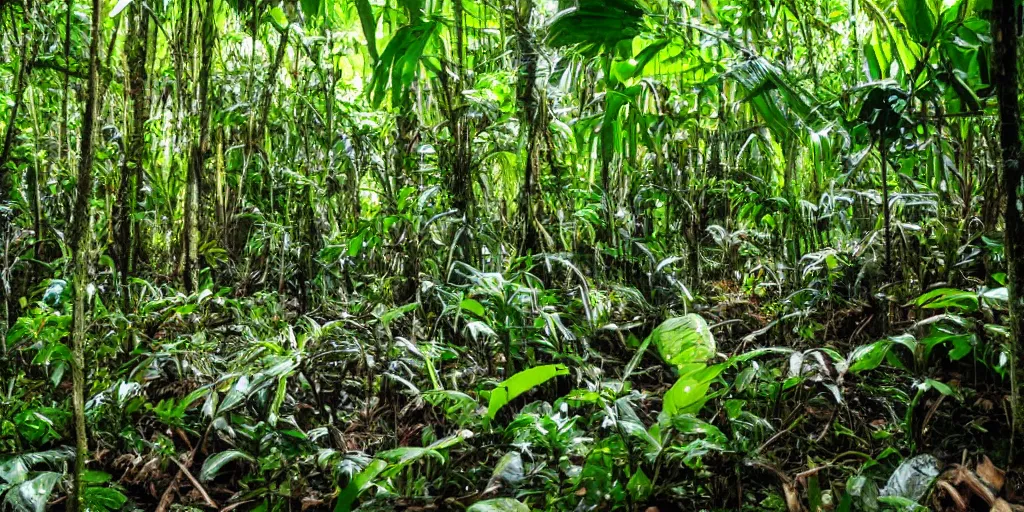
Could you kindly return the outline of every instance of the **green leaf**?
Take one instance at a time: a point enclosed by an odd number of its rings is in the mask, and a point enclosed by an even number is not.
[[[471,298],[467,298],[460,302],[460,307],[463,311],[467,311],[474,314],[479,317],[484,318],[485,316],[485,312],[484,308],[481,303]]]
[[[510,498],[497,498],[493,499],[479,501],[468,508],[466,512],[530,512],[530,508],[517,500]]]
[[[105,487],[86,487],[83,494],[83,500],[85,504],[85,510],[92,512],[100,512],[117,511],[124,507],[128,500],[126,496],[116,489]]]
[[[516,485],[525,478],[522,457],[518,451],[510,451],[503,456],[494,467],[488,488],[498,485],[512,487]]]
[[[937,13],[932,9],[930,0],[898,0],[898,8],[904,21],[908,28],[911,35],[916,42],[920,44],[925,44],[929,43],[933,34],[937,21]]]
[[[61,475],[55,472],[43,472],[35,477],[11,488],[6,494],[4,504],[16,511],[39,512],[44,512],[48,501],[55,485],[60,479]]]
[[[637,469],[630,479],[627,484],[627,489],[635,500],[644,500],[649,496],[652,490],[652,482],[643,471],[642,469]]]
[[[976,293],[950,288],[940,288],[928,292],[920,296],[916,301],[917,306],[927,309],[958,309],[964,312],[973,312],[978,310],[979,304],[978,296]]]
[[[359,255],[362,249],[364,241],[364,236],[362,232],[350,239],[348,246],[348,257],[355,257]]]
[[[67,284],[65,280],[57,279],[51,279],[48,286],[43,295],[43,302],[51,306],[56,306],[60,304],[60,301]]]
[[[649,337],[665,361],[677,367],[682,375],[701,369],[710,358],[714,357],[717,348],[715,340],[706,321],[699,315],[693,313],[667,320],[654,329]]]
[[[847,358],[849,365],[848,371],[854,373],[868,370],[872,370],[878,367],[882,362],[891,345],[890,340],[881,340],[870,344],[860,346],[853,350]]]
[[[701,409],[708,398],[708,390],[712,381],[726,368],[726,364],[721,364],[695,371],[679,379],[665,394],[663,401],[663,413],[671,417],[679,414],[696,413]]]
[[[521,371],[499,384],[491,393],[486,417],[492,421],[499,410],[510,401],[533,388],[557,376],[570,374],[568,368],[562,364],[555,364],[536,367]]]
[[[407,313],[414,310],[419,307],[419,302],[412,302],[399,307],[393,308],[380,315],[379,320],[381,324],[388,325],[395,320],[402,317]]]
[[[379,459],[374,459],[361,471],[353,477],[345,488],[339,493],[335,508],[335,512],[350,512],[353,504],[362,492],[369,488],[372,482],[387,466],[387,462]]]
[[[275,25],[278,30],[286,30],[289,24],[288,18],[280,7],[274,7],[269,10],[265,16],[265,18]]]
[[[354,0],[362,29],[367,42],[367,51],[375,63],[380,58],[376,47],[376,30],[377,22],[368,0]]]
[[[92,470],[86,470],[82,476],[82,481],[91,484],[98,484],[105,483],[111,480],[112,476],[108,473],[100,471]]]
[[[53,465],[71,460],[74,454],[70,449],[57,449],[40,452],[36,452],[13,456],[9,458],[0,457],[0,479],[10,484],[20,484],[26,480],[31,469],[38,464],[45,463]]]
[[[311,18],[319,14],[320,8],[320,0],[301,0],[301,7],[304,14],[307,18]]]
[[[256,462],[253,457],[243,452],[236,450],[228,450],[216,454],[206,459],[199,476],[200,480],[205,482],[215,478],[220,469],[225,465],[235,460],[240,459],[250,462]]]

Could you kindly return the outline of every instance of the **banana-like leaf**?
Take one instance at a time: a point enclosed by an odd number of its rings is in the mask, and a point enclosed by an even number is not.
[[[548,24],[547,44],[555,48],[576,47],[585,55],[594,55],[603,48],[612,48],[621,41],[628,40],[640,34],[643,21],[644,10],[633,0],[581,0],[578,6],[562,11],[552,18]]]
[[[236,450],[226,450],[209,457],[205,462],[198,478],[202,481],[208,481],[214,478],[222,467],[232,461],[240,459],[252,462],[256,461],[253,457],[243,452]]]
[[[535,367],[517,373],[508,379],[500,383],[491,393],[487,415],[488,419],[493,420],[499,410],[509,402],[520,395],[557,376],[570,374],[568,368],[562,364],[554,364]]]
[[[404,26],[396,32],[376,63],[369,86],[371,100],[375,107],[380,105],[390,84],[393,105],[397,105],[408,92],[414,79],[426,45],[435,36],[439,23],[431,19]]]
[[[54,472],[43,472],[31,479],[20,483],[7,491],[4,501],[4,509],[10,508],[15,511],[22,512],[43,512],[55,485],[61,479],[61,474]]]

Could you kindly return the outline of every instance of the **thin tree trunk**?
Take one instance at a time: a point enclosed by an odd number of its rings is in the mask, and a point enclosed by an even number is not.
[[[188,165],[186,182],[185,221],[184,231],[185,255],[184,284],[188,291],[195,291],[198,286],[198,275],[199,259],[198,255],[199,239],[198,223],[201,206],[200,193],[203,169],[209,144],[209,121],[210,115],[208,94],[213,41],[214,0],[207,0],[203,15],[200,71],[198,79],[198,92],[200,104],[199,128],[200,132],[198,141],[193,145]]]
[[[116,254],[119,277],[122,288],[122,299],[127,300],[127,280],[133,270],[134,252],[137,245],[132,239],[140,237],[139,226],[134,220],[139,189],[143,179],[143,164],[145,145],[145,128],[149,115],[149,99],[147,85],[147,54],[149,17],[142,6],[134,2],[130,7],[131,24],[127,58],[129,70],[129,89],[128,93],[132,100],[132,126],[121,176],[121,180],[115,207]]]
[[[535,197],[539,197],[540,151],[538,132],[543,126],[539,114],[535,85],[538,68],[536,48],[529,27],[529,23],[532,16],[534,4],[533,0],[521,0],[515,16],[515,26],[519,56],[518,100],[521,113],[521,126],[525,128],[526,154],[524,169],[524,182],[520,198],[520,206],[524,224],[523,253],[539,252],[541,248],[536,222]]]
[[[455,60],[458,66],[456,81],[449,99],[449,108],[452,114],[453,140],[455,146],[454,177],[454,202],[453,206],[465,215],[467,224],[472,222],[473,214],[473,181],[471,176],[472,156],[469,125],[462,99],[462,91],[466,86],[466,79],[463,0],[454,0],[453,5],[454,13],[454,26],[456,42],[455,50],[456,56]]]
[[[1020,382],[1017,372],[1019,367],[1020,344],[1024,341],[1024,305],[1021,298],[1024,291],[1024,212],[1021,203],[1021,189],[1024,185],[1024,174],[1021,167],[1022,149],[1020,126],[1020,117],[1018,73],[1018,22],[1020,18],[1016,9],[1014,0],[993,0],[993,20],[992,29],[994,45],[993,66],[996,91],[999,106],[1001,155],[1003,171],[1003,189],[1006,197],[1005,218],[1005,252],[1007,265],[1011,337],[1011,355],[1010,360],[1012,415],[1015,434],[1023,430],[1019,390]]]
[[[92,192],[93,138],[98,106],[99,76],[99,43],[101,38],[102,0],[93,0],[88,82],[82,124],[77,190],[70,234],[70,246],[73,257],[73,290],[72,371],[73,388],[72,396],[76,445],[76,453],[72,493],[68,502],[68,510],[75,512],[83,509],[83,477],[88,449],[87,444],[84,404],[85,383],[84,366],[84,348],[86,333],[86,285],[88,281],[89,265],[87,256],[91,232],[89,209]]]
[[[890,217],[888,175],[888,143],[883,129],[879,143],[879,147],[881,162],[882,198],[885,256],[885,274],[887,282],[891,282],[893,276],[892,271],[891,244]]]
[[[68,104],[70,73],[70,63],[69,63],[71,44],[71,23],[74,7],[74,0],[67,0],[66,5],[66,10],[63,53],[64,61],[63,84],[62,107],[62,121],[60,128],[58,143],[58,159],[63,160],[65,153],[65,149],[69,143],[67,139],[68,123]]]

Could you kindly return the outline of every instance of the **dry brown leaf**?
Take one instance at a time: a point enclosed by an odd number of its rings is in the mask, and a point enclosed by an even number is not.
[[[1013,508],[1004,500],[1000,498],[995,501],[992,506],[989,512],[1013,512]]]
[[[968,504],[964,498],[954,486],[947,481],[943,480],[937,483],[938,488],[953,502],[957,511],[962,512],[966,512]]]
[[[312,497],[304,497],[301,502],[301,510],[304,511],[324,505],[325,501],[321,499]]]
[[[800,501],[796,486],[790,482],[783,482],[783,489],[788,512],[803,512],[804,509]]]
[[[993,488],[997,494],[1003,489],[1005,481],[1005,472],[995,466],[987,456],[983,456],[982,461],[977,465],[976,472],[982,481]]]

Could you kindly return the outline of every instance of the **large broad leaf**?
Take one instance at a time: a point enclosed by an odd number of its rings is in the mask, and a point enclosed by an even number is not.
[[[407,25],[399,29],[392,38],[376,63],[369,86],[370,97],[375,107],[381,104],[389,84],[392,92],[392,105],[398,105],[408,92],[415,77],[426,45],[434,36],[438,27],[438,21],[423,21]]]
[[[907,459],[893,472],[881,494],[888,497],[899,497],[918,503],[925,495],[939,473],[940,461],[930,454],[924,454]]]
[[[744,100],[749,101],[773,132],[780,137],[786,137],[795,133],[799,124],[806,124],[814,111],[813,105],[817,103],[811,94],[796,87],[787,81],[783,71],[764,58],[758,57],[743,62],[730,69],[724,76],[737,80],[747,93]]]
[[[934,8],[934,0],[898,0],[898,6],[900,13],[904,20],[914,41],[921,44],[926,44],[930,42],[937,23],[937,13]]]
[[[514,487],[525,478],[522,457],[518,451],[510,451],[501,458],[495,466],[490,480],[487,488]]]
[[[678,368],[682,376],[700,369],[704,368],[706,362],[715,355],[717,349],[715,340],[706,321],[699,315],[693,313],[667,320],[654,329],[649,338],[658,350],[664,360]]]
[[[848,372],[855,373],[862,371],[872,370],[881,365],[892,344],[890,340],[880,340],[873,343],[860,346],[853,350],[847,358],[848,364]]]
[[[644,11],[634,0],[581,0],[577,6],[558,13],[548,24],[547,44],[557,48],[575,46],[585,55],[594,55],[601,49],[613,48],[618,42],[631,39],[641,33]]]
[[[202,481],[208,481],[214,478],[222,467],[230,462],[238,459],[242,459],[251,462],[255,460],[252,456],[237,450],[228,450],[216,454],[208,458],[205,462],[198,478]]]
[[[663,401],[663,413],[670,417],[680,414],[695,413],[701,409],[708,398],[708,392],[710,385],[717,376],[727,367],[724,363],[693,372],[680,378],[665,394]]]
[[[75,453],[69,448],[64,448],[40,452],[36,452],[12,456],[8,458],[0,457],[0,479],[9,484],[19,484],[27,480],[30,470],[37,464],[45,463],[53,465],[71,460]]]
[[[957,309],[964,312],[973,312],[978,310],[979,306],[979,299],[976,293],[950,288],[940,288],[928,292],[920,296],[916,301],[917,306],[927,309]]]
[[[559,375],[569,375],[569,370],[565,365],[556,364],[536,367],[519,372],[501,383],[491,393],[487,415],[487,419],[494,419],[497,413],[503,406],[523,393]]]
[[[121,510],[124,506],[128,499],[124,494],[114,488],[104,487],[90,486],[85,488],[83,498],[85,505],[85,510],[92,512],[108,512]]]
[[[46,509],[46,505],[55,484],[61,477],[60,473],[50,472],[44,472],[29,480],[23,482],[10,489],[6,495],[3,509],[11,508],[16,511],[42,512]]]
[[[480,501],[467,508],[467,512],[529,512],[530,508],[524,504],[512,498],[497,498]]]

